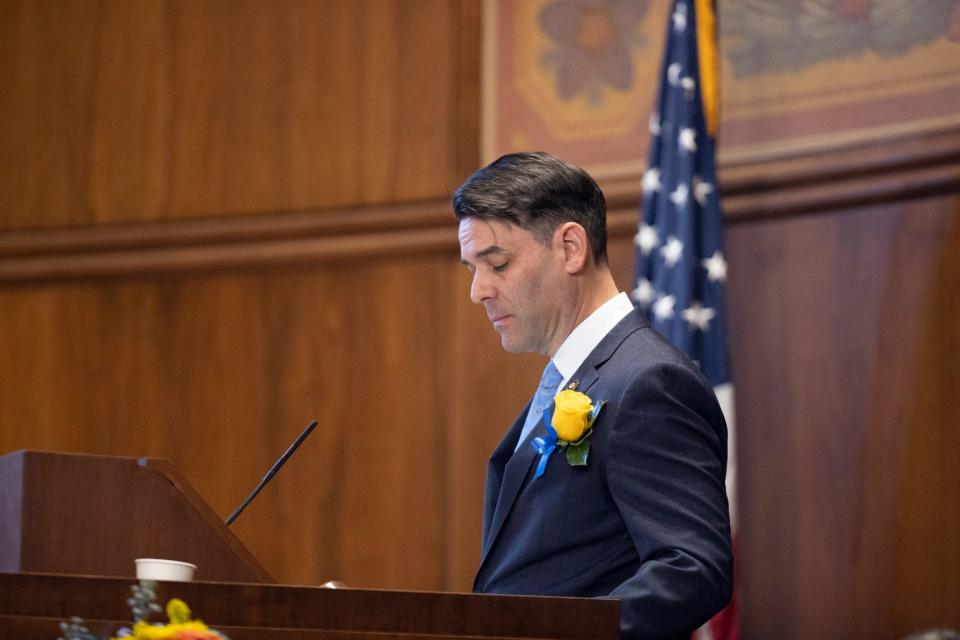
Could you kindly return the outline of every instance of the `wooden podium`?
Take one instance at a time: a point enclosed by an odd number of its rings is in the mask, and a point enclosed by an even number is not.
[[[79,615],[93,632],[110,634],[131,622],[127,602],[135,557],[163,557],[193,562],[199,566],[197,583],[161,583],[157,591],[161,604],[174,595],[187,601],[198,617],[235,639],[418,640],[449,638],[494,639],[519,638],[612,640],[619,637],[619,605],[616,600],[318,588],[274,585],[271,577],[210,508],[168,462],[161,460],[20,451],[0,457],[0,638],[57,638],[60,622]]]
[[[269,574],[167,460],[20,451],[0,457],[0,517],[3,523],[0,533],[0,571],[134,577],[134,559],[146,557],[176,559],[194,563],[199,567],[197,579],[220,581],[275,582]]]

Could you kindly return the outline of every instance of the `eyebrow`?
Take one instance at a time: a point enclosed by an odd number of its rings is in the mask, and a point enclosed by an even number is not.
[[[506,253],[506,250],[498,245],[492,245],[476,253],[476,258],[483,258],[490,255],[501,255]],[[461,263],[466,266],[468,266],[471,264],[466,260],[461,257]]]

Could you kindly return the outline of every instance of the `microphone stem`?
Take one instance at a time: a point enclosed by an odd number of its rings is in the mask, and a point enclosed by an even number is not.
[[[318,421],[314,419],[293,443],[275,463],[265,475],[252,492],[235,510],[225,521],[227,526],[231,525],[234,520],[240,515],[247,506],[258,494],[261,490],[273,477],[308,436],[317,425]]]

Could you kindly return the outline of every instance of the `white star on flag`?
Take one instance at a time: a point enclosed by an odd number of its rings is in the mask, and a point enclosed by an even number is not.
[[[683,319],[687,321],[691,328],[695,328],[705,332],[709,329],[709,322],[715,317],[715,310],[703,307],[700,302],[695,302],[682,312]]]
[[[689,189],[686,184],[682,183],[677,185],[677,187],[669,196],[670,200],[678,207],[683,207],[687,203],[689,196]]]
[[[676,32],[681,33],[686,29],[687,24],[686,5],[680,2],[672,15],[673,27]]]
[[[702,206],[706,206],[709,194],[713,192],[713,186],[709,183],[704,181],[698,176],[694,174],[693,181],[693,187],[695,199]]]
[[[660,118],[658,113],[652,112],[649,117],[648,122],[648,127],[651,134],[655,136],[659,135],[661,130],[660,123]]]
[[[668,82],[673,86],[677,86],[680,81],[680,75],[682,71],[682,65],[676,62],[669,65],[667,70]]]
[[[710,258],[702,260],[703,266],[707,269],[708,275],[708,279],[712,282],[722,282],[726,280],[727,268],[727,264],[721,251],[716,250]]]
[[[672,267],[678,262],[682,255],[683,249],[683,244],[676,236],[670,236],[665,246],[662,247],[660,251],[664,258],[667,267]]]
[[[647,225],[642,223],[639,228],[637,233],[634,238],[635,245],[641,249],[643,255],[649,255],[659,242],[659,237],[655,227]]]
[[[655,293],[654,289],[650,281],[645,278],[640,278],[638,281],[637,286],[632,292],[633,299],[645,307],[644,308],[648,307],[653,300]]]
[[[676,301],[673,295],[666,295],[658,299],[653,305],[653,312],[656,317],[661,320],[666,320],[672,318],[674,314],[674,308]]]
[[[697,151],[696,136],[697,133],[695,129],[685,127],[680,130],[678,140],[679,144],[682,149],[691,153]]]
[[[660,191],[661,187],[660,173],[660,169],[655,167],[648,170],[644,173],[643,180],[643,189],[645,193],[650,193]]]

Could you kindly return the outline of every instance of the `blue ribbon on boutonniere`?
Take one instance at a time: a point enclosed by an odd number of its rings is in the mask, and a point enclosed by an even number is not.
[[[551,455],[557,447],[558,441],[557,431],[552,426],[553,403],[544,411],[543,417],[547,430],[547,437],[536,437],[531,441],[531,445],[536,452],[540,454],[540,458],[536,469],[534,478],[540,477],[544,472],[548,461]]]

